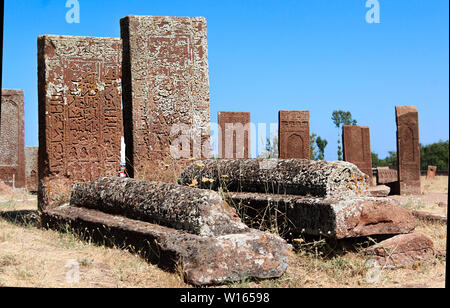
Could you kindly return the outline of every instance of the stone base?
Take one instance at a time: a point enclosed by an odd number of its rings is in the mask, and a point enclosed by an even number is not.
[[[374,197],[387,197],[389,194],[391,190],[389,186],[383,185],[379,185],[371,187],[369,189],[370,194]]]
[[[252,220],[255,225],[262,225],[261,220],[271,216],[271,209],[276,209],[276,214],[279,218],[276,224],[281,225],[285,224],[289,229],[289,233],[296,234],[321,235],[331,238],[337,239],[376,235],[408,233],[415,229],[416,223],[411,213],[392,199],[386,198],[363,197],[346,200],[338,200],[290,195],[264,194],[254,193],[237,193],[231,192],[225,194],[227,202],[245,212],[246,219]]]
[[[261,278],[271,278],[280,277],[286,270],[289,247],[284,240],[274,235],[255,230],[247,232],[208,237],[192,234],[187,232],[121,216],[108,214],[96,210],[63,205],[52,209],[48,209],[42,213],[42,222],[45,227],[65,230],[69,227],[88,235],[89,238],[104,244],[133,245],[137,250],[142,249],[149,260],[164,269],[174,270],[178,267],[182,269],[187,282],[198,286],[237,281],[250,277]]]

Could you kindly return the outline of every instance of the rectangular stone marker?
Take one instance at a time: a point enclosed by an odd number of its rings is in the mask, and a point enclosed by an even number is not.
[[[343,150],[344,161],[350,162],[354,164],[362,171],[369,176],[369,183],[372,187],[373,183],[373,179],[372,164],[370,142],[370,131],[368,126],[344,125],[343,130],[342,136]]]
[[[50,178],[63,178],[68,184],[93,180],[101,176],[116,175],[120,167],[120,142],[122,126],[121,95],[121,70],[122,44],[120,38],[101,38],[45,35],[38,38],[38,84],[39,106],[39,158],[38,162],[39,176],[39,208],[42,209],[50,203],[50,194],[55,191],[51,189]]]
[[[390,167],[377,167],[377,175],[376,179],[377,185],[380,185],[389,183],[393,183],[398,181],[398,174],[397,170],[389,168]]]
[[[146,179],[155,179],[156,174],[167,167],[175,159],[177,164],[187,164],[190,157],[206,158],[210,151],[209,137],[210,132],[208,56],[206,20],[202,17],[165,17],[143,16],[128,16],[121,19],[121,35],[124,43],[123,58],[123,89],[124,121],[127,164],[127,169],[131,177]],[[172,152],[171,143],[176,145],[181,135],[189,142],[182,142],[182,149],[175,147],[176,154]]]
[[[247,159],[251,158],[250,141],[251,130],[250,123],[250,112],[218,112],[218,121],[220,130],[219,135],[219,157],[226,159]]]
[[[38,147],[25,147],[25,160],[26,182],[26,186],[28,191],[37,191],[38,189]]]
[[[26,183],[25,174],[25,160],[24,137],[24,90],[2,89],[1,104],[0,133],[0,180],[13,187],[20,188],[24,188]]]
[[[309,127],[310,117],[309,111],[279,111],[279,153],[279,158],[285,159],[290,158],[295,158],[310,159],[310,131]]]
[[[417,108],[414,106],[396,106],[395,109],[396,113],[397,135],[397,152],[399,188],[401,195],[420,194],[420,152],[419,137],[418,114]]]
[[[426,179],[433,179],[436,175],[437,167],[435,166],[428,166],[427,170],[427,174]]]

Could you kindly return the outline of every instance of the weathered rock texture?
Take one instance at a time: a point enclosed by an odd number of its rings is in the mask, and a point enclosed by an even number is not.
[[[372,179],[373,175],[372,170],[372,164],[370,142],[370,130],[368,126],[344,125],[342,134],[343,152],[344,160],[350,162],[354,164],[363,172],[369,176],[369,183],[371,186],[373,182]]]
[[[72,190],[70,205],[94,209],[107,213],[121,215],[133,219],[145,221],[169,227],[187,231],[191,233],[206,236],[221,235],[248,231],[248,227],[241,222],[234,209],[221,199],[217,192],[188,187],[174,184],[116,177],[101,178],[93,182],[75,184]]]
[[[293,158],[310,159],[310,116],[309,111],[279,111],[279,128],[278,132],[279,136],[278,139],[279,157],[283,159]]]
[[[26,169],[25,167],[26,175],[26,186],[28,191],[31,191],[36,192],[38,189],[38,147],[25,147],[25,163]]]
[[[74,185],[70,204],[48,209],[43,214],[43,225],[53,228],[65,228],[67,224],[102,242],[116,241],[144,250],[151,261],[169,269],[182,268],[187,281],[195,285],[215,284],[252,277],[261,278],[272,278],[281,276],[287,268],[287,255],[290,249],[284,240],[275,235],[248,228],[238,219],[234,210],[230,207],[214,192],[164,183],[114,177],[99,179],[95,182]]]
[[[346,162],[337,162],[315,161],[300,159],[269,159],[265,160],[207,160],[194,162],[183,171],[179,180],[179,184],[190,185],[215,190],[221,188],[225,191],[240,192],[250,192],[286,194],[321,197],[325,198],[346,199],[354,197],[368,196],[368,177],[353,164]]]
[[[392,237],[366,249],[363,254],[370,256],[385,268],[392,268],[405,266],[429,260],[434,256],[433,241],[421,233],[411,233],[409,234],[403,234]]]
[[[220,130],[219,133],[219,157],[227,159],[251,159],[250,142],[251,131],[250,122],[250,112],[222,112],[224,111],[218,113],[218,122]]]
[[[391,190],[389,186],[383,185],[376,185],[378,186],[373,186],[369,188],[369,193],[370,191],[371,196],[376,197],[386,197],[389,195],[390,191]]]
[[[0,133],[0,180],[11,187],[22,188],[26,186],[25,169],[24,129],[24,90],[2,89],[1,104]]]
[[[416,225],[414,218],[409,211],[400,206],[393,200],[386,198],[363,197],[346,200],[339,200],[289,195],[268,194],[237,192],[230,192],[225,194],[227,201],[239,208],[246,208],[245,215],[253,225],[264,225],[264,219],[269,218],[271,210],[278,218],[277,225],[284,228],[283,233],[318,235],[322,235],[326,237],[338,239],[374,235],[407,233],[413,231]]]
[[[210,120],[209,105],[209,81],[206,19],[199,17],[166,17],[144,16],[128,16],[121,19],[121,36],[123,40],[123,88],[124,124],[127,164],[127,169],[131,177],[147,179],[153,179],[156,174],[174,159],[170,146],[180,138],[187,138],[187,143],[182,150],[189,157],[175,157],[180,165],[187,164],[187,159],[192,157],[201,158],[207,157],[202,149],[207,147],[209,155],[209,124]]]
[[[436,175],[437,167],[435,166],[428,166],[427,170],[427,174],[426,179],[428,180],[433,179]]]
[[[377,169],[376,182],[377,186],[383,185],[388,186],[390,189],[389,195],[398,195],[399,193],[399,189],[398,172],[396,169],[392,169],[389,167],[377,167]]]
[[[68,179],[68,183],[86,182],[102,176],[115,175],[120,167],[120,142],[122,126],[121,95],[121,72],[122,44],[119,38],[101,38],[45,35],[38,38],[38,73],[39,119],[39,206],[40,210],[49,205],[49,196],[45,193],[51,190],[51,180],[56,177]]]
[[[396,106],[395,109],[396,113],[397,133],[397,148],[398,174],[400,195],[421,194],[420,185],[420,152],[419,137],[418,112],[415,106]]]

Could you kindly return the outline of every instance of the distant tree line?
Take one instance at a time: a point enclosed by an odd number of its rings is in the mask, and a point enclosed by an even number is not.
[[[426,145],[420,144],[420,150],[421,170],[426,170],[429,165],[436,166],[437,170],[444,171],[448,170],[449,150],[449,141],[441,141]],[[397,167],[397,151],[389,151],[387,156],[383,159],[379,159],[378,154],[372,152],[372,164],[373,168],[384,166],[392,166]]]

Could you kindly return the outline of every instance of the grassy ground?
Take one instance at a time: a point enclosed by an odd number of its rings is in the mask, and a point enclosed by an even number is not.
[[[166,288],[191,287],[185,284],[179,273],[168,273],[147,262],[136,253],[121,248],[109,248],[80,240],[72,234],[40,229],[37,225],[37,201],[16,202],[11,200],[25,200],[37,197],[16,191],[14,196],[0,194],[0,286],[41,287],[149,287]],[[283,288],[324,287],[330,288],[339,287],[444,287],[445,275],[446,224],[419,221],[416,231],[424,233],[433,240],[437,253],[433,261],[393,270],[380,269],[379,279],[374,284],[367,279],[373,270],[366,267],[366,258],[353,249],[349,249],[342,254],[342,246],[332,247],[323,240],[297,242],[297,250],[290,254],[288,271],[279,279],[255,281],[245,281],[219,287]],[[447,177],[438,177],[430,183],[424,182],[425,192],[447,193]],[[418,201],[422,210],[432,209],[435,204]],[[76,265],[79,269],[79,282],[73,274]]]

